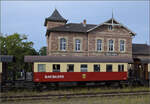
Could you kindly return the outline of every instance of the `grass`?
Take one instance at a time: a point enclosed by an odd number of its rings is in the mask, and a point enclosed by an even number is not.
[[[25,96],[36,95],[40,95],[55,94],[73,94],[88,93],[97,93],[112,92],[127,92],[142,91],[150,91],[150,88],[148,87],[130,87],[120,88],[122,89],[118,88],[109,88],[105,87],[103,88],[74,88],[66,89],[52,90],[40,92],[37,91],[25,90],[9,91],[10,92],[1,93],[1,96]]]
[[[124,96],[119,97],[115,96],[116,97],[93,97],[87,98],[89,97],[83,98],[60,98],[62,99],[58,98],[50,100],[40,100],[28,101],[8,102],[3,102],[3,104],[149,104],[150,102],[150,95],[144,95],[142,96],[128,96],[122,97]]]

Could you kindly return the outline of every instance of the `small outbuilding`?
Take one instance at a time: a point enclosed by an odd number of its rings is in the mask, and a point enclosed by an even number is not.
[[[5,55],[0,55],[0,88],[1,90],[2,82],[4,82],[6,78],[7,69],[7,65],[9,62],[13,62],[14,61],[14,57],[13,56]]]

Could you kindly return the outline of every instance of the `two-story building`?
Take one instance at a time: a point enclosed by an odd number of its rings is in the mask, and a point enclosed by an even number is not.
[[[111,18],[107,21],[101,24],[97,25],[91,24],[87,24],[85,19],[84,21],[83,19],[83,23],[67,23],[67,20],[62,17],[56,9],[55,10],[52,15],[45,20],[45,25],[47,28],[47,34],[46,32],[47,40],[47,55],[60,56],[113,56],[118,57],[116,56],[123,57],[127,57],[131,58],[132,56],[132,36],[135,36],[135,33],[134,33],[126,27],[121,24],[114,19],[113,17]]]

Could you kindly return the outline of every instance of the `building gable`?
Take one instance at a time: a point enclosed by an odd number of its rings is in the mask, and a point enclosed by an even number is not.
[[[117,21],[114,18],[112,18],[108,20],[103,23],[102,23],[94,27],[95,27],[88,30],[87,32],[91,32],[97,30],[98,28],[100,28],[100,30],[103,30],[104,31],[108,30],[108,26],[112,26],[112,28],[114,28],[114,30],[116,30],[116,32],[120,32],[120,31],[118,31],[117,29],[121,29],[123,32],[126,32],[132,35],[132,36],[137,35],[128,28],[125,26]],[[116,27],[117,29],[115,29]],[[113,30],[113,29],[112,30]]]

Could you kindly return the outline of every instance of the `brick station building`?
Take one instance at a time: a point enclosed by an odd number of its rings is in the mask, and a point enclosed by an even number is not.
[[[47,40],[47,53],[48,55],[59,56],[111,56],[132,57],[132,37],[136,34],[130,30],[126,27],[121,24],[112,17],[107,21],[101,24],[97,25],[91,24],[87,24],[85,19],[84,21],[83,19],[83,23],[67,23],[67,20],[62,17],[56,9],[55,10],[52,15],[45,20],[45,25],[47,28],[47,34],[46,32]]]

